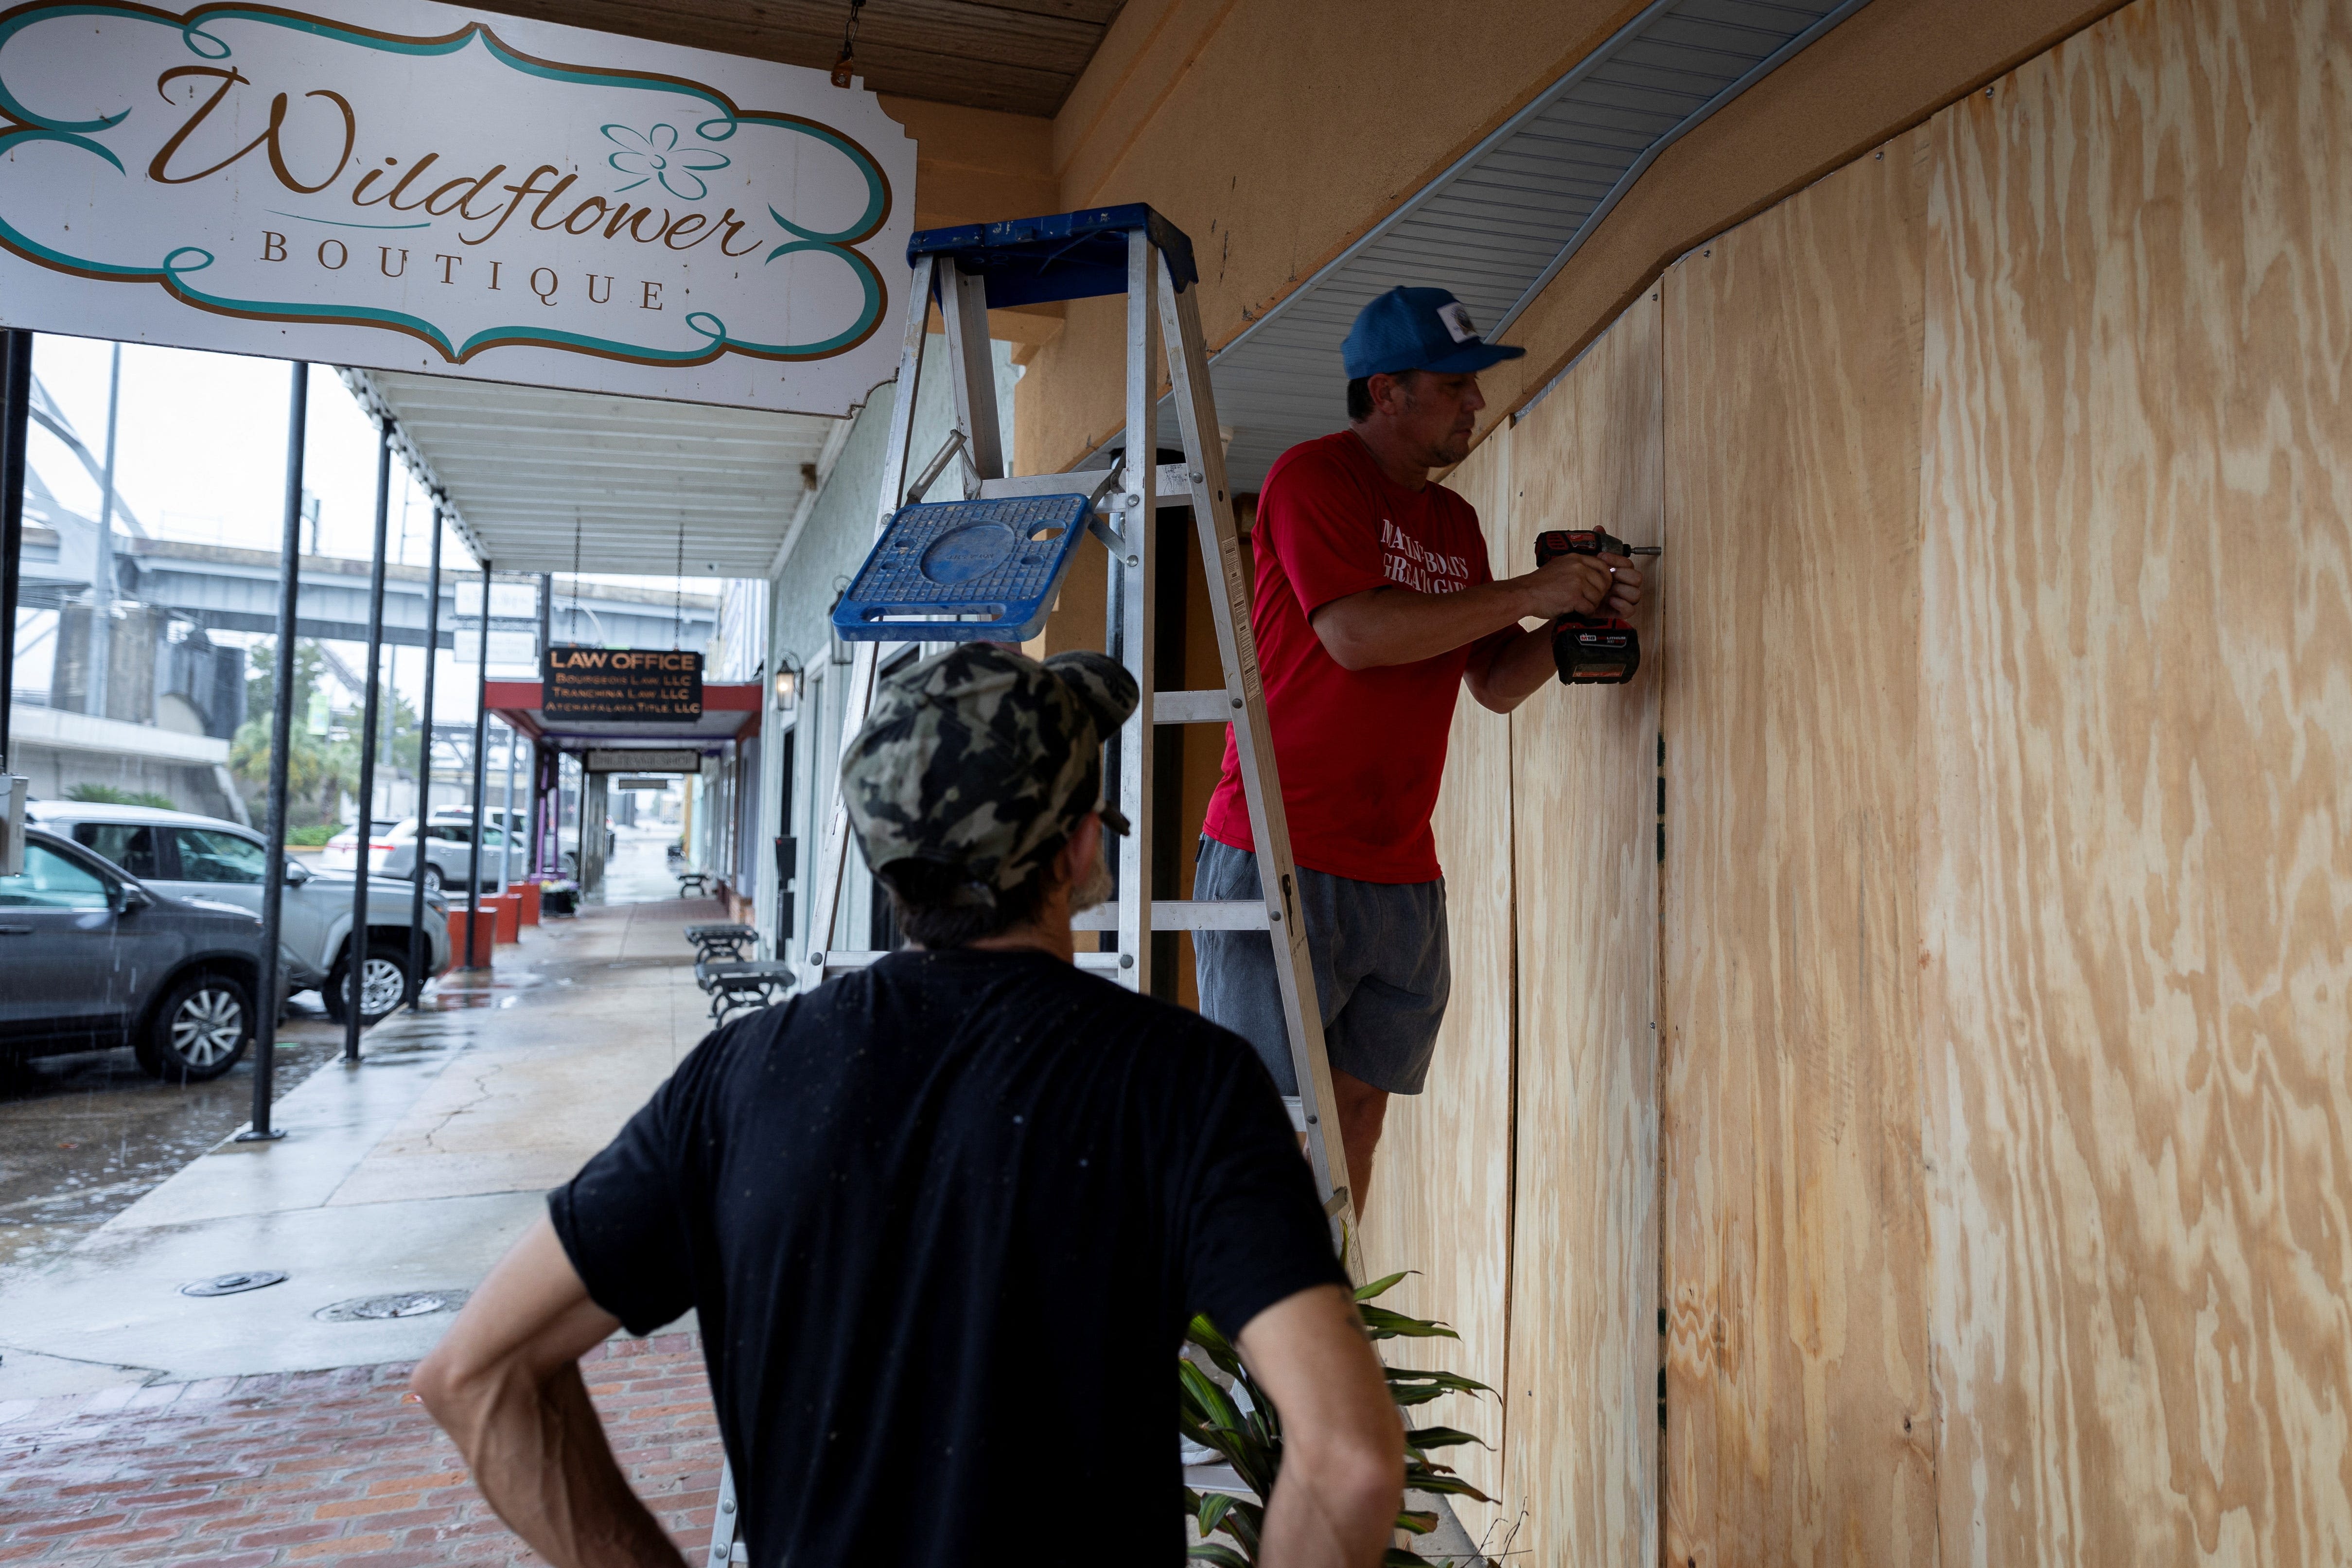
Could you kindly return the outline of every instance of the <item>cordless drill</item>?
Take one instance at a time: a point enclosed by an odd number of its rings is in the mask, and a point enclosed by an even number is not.
[[[1551,647],[1561,684],[1612,684],[1630,681],[1640,667],[1639,637],[1633,626],[1610,615],[1563,615],[1554,624]],[[1630,546],[1602,529],[1540,531],[1535,547],[1538,567],[1566,554],[1635,556],[1656,556],[1661,546]]]

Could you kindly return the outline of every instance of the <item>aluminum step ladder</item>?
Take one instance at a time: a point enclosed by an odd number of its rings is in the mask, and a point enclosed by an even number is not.
[[[835,629],[854,646],[842,738],[845,751],[869,713],[883,649],[908,643],[1026,639],[1050,608],[1058,583],[1022,570],[994,602],[982,604],[976,576],[961,577],[953,595],[907,594],[905,573],[881,574],[877,562],[940,549],[943,530],[997,524],[986,503],[1003,506],[1008,532],[1032,519],[1015,507],[1044,498],[1087,500],[1088,526],[1108,548],[1106,650],[1130,672],[1141,695],[1136,713],[1110,742],[1118,808],[1133,826],[1118,843],[1115,900],[1074,921],[1076,930],[1116,931],[1115,950],[1076,954],[1077,964],[1141,992],[1151,985],[1154,931],[1263,930],[1269,931],[1299,1094],[1288,1102],[1339,1250],[1355,1279],[1363,1279],[1342,1152],[1329,1116],[1332,1090],[1250,615],[1250,590],[1235,531],[1198,309],[1197,272],[1188,237],[1140,204],[994,224],[918,231],[908,244],[913,270],[882,479],[876,550],[845,595]],[[987,332],[987,309],[1124,293],[1126,297],[1125,457],[1111,469],[1008,478]],[[1150,899],[1154,821],[1150,807],[1157,726],[1176,723],[1232,724],[1265,895],[1262,902]],[[1189,507],[1207,563],[1223,686],[1210,690],[1156,690],[1154,531],[1160,508]],[[886,957],[883,952],[831,948],[850,852],[846,810],[836,801],[818,866],[803,981],[810,987]],[[956,418],[946,443],[908,486],[912,422],[929,311],[940,310]],[[1157,453],[1155,410],[1163,342],[1183,461],[1136,462],[1137,451]],[[736,1488],[725,1470],[707,1568],[741,1562]],[[961,500],[939,503],[924,499],[952,462],[962,475]]]
[[[1298,1093],[1290,1109],[1340,1244],[1353,1239],[1343,1156],[1328,1116],[1332,1093],[1249,611],[1250,591],[1234,526],[1200,322],[1191,241],[1148,206],[1140,205],[916,233],[908,247],[914,268],[882,482],[877,555],[896,531],[934,541],[937,514],[954,509],[980,527],[989,521],[971,502],[1013,506],[1046,496],[1097,501],[1090,527],[1108,549],[1106,648],[1139,683],[1138,711],[1111,741],[1117,805],[1133,827],[1118,838],[1115,901],[1074,921],[1077,930],[1116,931],[1115,951],[1077,954],[1078,964],[1139,991],[1150,988],[1154,931],[1261,930],[1270,931]],[[1125,409],[1129,452],[1152,450],[1162,342],[1184,460],[1166,465],[1125,458],[1112,470],[1007,478],[986,327],[987,309],[1124,293],[1127,304]],[[1232,724],[1265,897],[1261,900],[1201,902],[1148,898],[1155,827],[1150,805],[1158,726],[1177,723]],[[1212,570],[1212,605],[1224,682],[1215,690],[1156,690],[1154,531],[1160,508],[1189,507]],[[974,620],[970,598],[948,604],[933,619],[867,605],[862,625],[856,607],[863,570],[835,626],[854,647],[843,733],[845,748],[869,714],[880,654],[887,643],[1022,639],[1040,619]],[[929,310],[935,300],[941,315],[957,420],[946,444],[908,489],[911,428]],[[807,984],[868,965],[885,953],[829,947],[849,858],[847,814],[836,801],[817,869]],[[964,476],[961,502],[921,500],[951,460]]]

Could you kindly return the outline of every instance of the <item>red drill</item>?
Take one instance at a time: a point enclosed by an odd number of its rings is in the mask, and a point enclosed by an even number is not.
[[[1554,623],[1552,647],[1561,684],[1613,684],[1630,681],[1640,667],[1639,637],[1631,625],[1610,615],[1564,615]],[[1659,546],[1632,546],[1603,530],[1543,531],[1537,539],[1536,551],[1538,567],[1564,554],[1633,556],[1654,556],[1662,553]]]

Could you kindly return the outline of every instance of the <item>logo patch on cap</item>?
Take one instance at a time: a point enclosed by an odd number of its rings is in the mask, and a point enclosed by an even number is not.
[[[1456,344],[1475,341],[1478,336],[1477,330],[1468,315],[1465,308],[1457,301],[1449,301],[1436,307],[1436,313]]]

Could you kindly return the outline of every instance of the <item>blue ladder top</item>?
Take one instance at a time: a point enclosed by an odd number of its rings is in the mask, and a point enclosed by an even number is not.
[[[1128,235],[1141,228],[1162,254],[1171,279],[1179,293],[1199,279],[1190,238],[1146,204],[1131,204],[1062,214],[916,231],[909,239],[907,256],[910,266],[925,255],[953,261],[960,271],[986,277],[986,303],[991,309],[1125,293],[1128,284]]]

